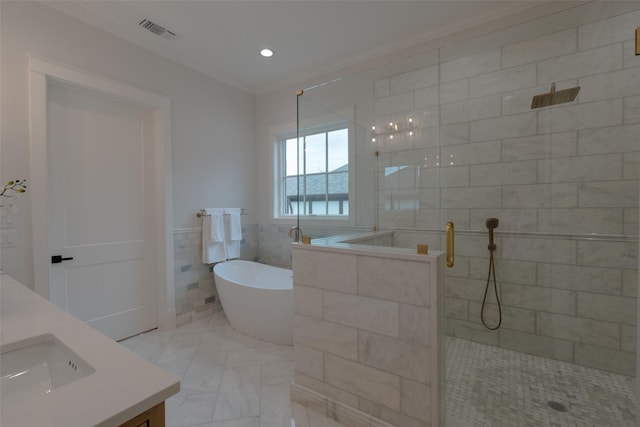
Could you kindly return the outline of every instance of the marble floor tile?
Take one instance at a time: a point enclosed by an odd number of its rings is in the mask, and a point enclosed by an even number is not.
[[[282,383],[284,384],[267,385],[261,386],[261,400],[260,427],[290,427],[292,418],[290,394],[290,384]]]
[[[289,361],[293,360],[293,352],[289,346],[277,346],[261,346],[257,348],[253,348],[242,350],[229,351],[228,355],[227,366],[233,367],[240,366],[262,365],[276,362]]]
[[[170,342],[155,363],[159,367],[168,372],[176,376],[181,376],[185,371],[191,362],[196,350],[196,345],[184,346]]]
[[[235,331],[230,325],[222,311],[168,331],[152,331],[121,341],[122,345],[173,374],[181,381],[181,391],[166,401],[166,427],[342,427],[340,424],[314,413],[301,406],[290,401],[290,385],[293,379],[293,346],[276,345],[252,338]]]
[[[165,407],[165,411],[166,425],[174,427],[184,427],[196,425],[209,422],[212,422],[214,407],[216,400],[216,393],[192,394],[184,394],[180,393],[166,400]]]
[[[198,351],[208,352],[225,351],[239,351],[262,347],[272,346],[274,345],[239,333],[234,331],[234,333],[230,335],[224,332],[224,330],[220,332],[215,330],[206,334],[198,345]]]
[[[242,366],[240,367],[226,367],[224,372],[216,405],[214,415],[214,420],[219,421],[239,418],[243,418],[260,415],[260,366]]]
[[[267,343],[244,335],[232,329],[222,311],[169,331],[153,331],[122,341],[123,346],[172,373],[181,380],[181,392],[166,401],[166,427],[343,427],[345,426],[289,400],[290,386],[293,376],[293,347]],[[634,383],[632,378],[498,348],[455,338],[449,338],[447,353],[447,427],[506,426],[635,426]],[[565,411],[551,408],[549,401],[563,405]]]
[[[218,392],[222,379],[223,373],[225,368],[224,363],[220,364],[216,364],[214,360],[212,362],[194,359],[188,367],[180,379],[181,383],[181,390],[186,394],[210,392]],[[201,355],[208,356],[208,353],[198,354],[198,359],[204,359]],[[215,354],[212,354],[212,359],[215,358]]]
[[[261,386],[286,383],[290,385],[294,378],[294,367],[293,360],[288,360],[280,362],[268,363],[261,366]]]
[[[131,341],[137,342],[130,349],[147,360],[155,363],[167,347],[176,331],[177,330],[170,330],[166,331],[150,331],[128,339],[123,342],[128,343]]]
[[[221,330],[231,332],[229,333],[234,333],[233,329],[229,323],[227,318],[223,311],[221,311],[211,315],[208,322],[208,326],[210,330],[214,330],[221,331]]]
[[[211,427],[260,427],[260,417],[253,417],[249,418],[233,420],[220,422],[211,423]]]

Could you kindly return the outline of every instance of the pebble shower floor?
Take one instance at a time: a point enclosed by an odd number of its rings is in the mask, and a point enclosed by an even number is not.
[[[634,378],[499,348],[462,339],[450,337],[447,342],[447,427],[490,426],[500,427],[549,426],[587,426],[612,427],[635,426]]]

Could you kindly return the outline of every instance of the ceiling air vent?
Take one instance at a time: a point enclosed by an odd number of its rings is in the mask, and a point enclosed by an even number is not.
[[[148,19],[142,19],[138,25],[151,32],[166,39],[170,40],[175,38],[176,34],[155,23]]]

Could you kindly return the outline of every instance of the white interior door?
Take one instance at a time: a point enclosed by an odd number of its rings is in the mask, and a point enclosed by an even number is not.
[[[122,339],[157,327],[156,306],[154,232],[153,117],[152,112],[73,88],[49,84],[47,100],[47,122],[49,186],[49,254],[71,259],[51,264],[49,282],[50,300],[77,317],[114,339]]]

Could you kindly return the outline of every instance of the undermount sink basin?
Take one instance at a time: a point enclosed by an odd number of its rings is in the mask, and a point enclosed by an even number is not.
[[[3,407],[9,407],[16,403],[27,401],[34,397],[44,395],[51,392],[55,389],[80,379],[95,372],[93,368],[59,340],[53,334],[44,334],[21,341],[6,344],[0,348],[0,386],[1,402]]]

